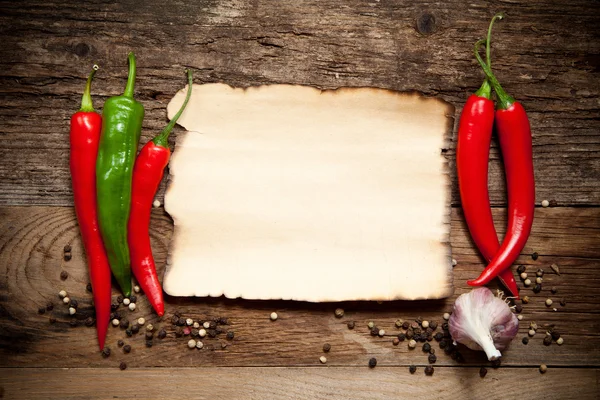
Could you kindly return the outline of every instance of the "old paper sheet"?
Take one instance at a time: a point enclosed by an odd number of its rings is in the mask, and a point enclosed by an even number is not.
[[[288,299],[310,301],[421,299],[443,298],[453,293],[449,241],[449,181],[446,162],[441,153],[450,124],[451,106],[440,100],[377,89],[362,88],[325,91],[303,86],[273,85],[240,89],[221,84],[194,85],[191,100],[179,123],[189,132],[179,137],[170,165],[170,181],[165,200],[166,211],[172,216],[175,226],[164,283],[165,292],[177,296],[221,296],[251,299]],[[167,107],[170,119],[182,104],[187,88],[177,94]]]

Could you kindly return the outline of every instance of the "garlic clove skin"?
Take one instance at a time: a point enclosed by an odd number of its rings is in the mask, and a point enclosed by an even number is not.
[[[454,310],[449,321],[449,330],[455,342],[461,343],[473,350],[484,350],[490,362],[501,357],[500,351],[506,348],[512,339],[516,336],[518,329],[518,320],[509,307],[504,301],[494,295],[488,288],[480,287],[458,297],[454,305]]]

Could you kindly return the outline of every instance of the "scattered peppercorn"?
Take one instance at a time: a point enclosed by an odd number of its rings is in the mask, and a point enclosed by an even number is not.
[[[560,277],[560,273],[559,268],[557,264],[551,264],[550,268],[555,272],[555,274],[559,275]]]
[[[272,312],[270,315],[270,319],[273,321],[277,320],[278,318],[278,314],[276,312]],[[206,329],[206,326],[205,327]]]
[[[554,286],[552,287],[551,288],[551,292],[552,294],[556,294],[558,291],[558,289]]]
[[[529,339],[528,337],[524,337],[522,340],[522,342],[525,346],[526,345],[529,343]]]
[[[374,358],[370,358],[368,364],[369,368],[375,368],[377,364],[377,362],[376,358],[372,357]]]
[[[123,303],[124,298],[123,297],[122,295],[118,295],[116,299],[117,303]]]
[[[70,315],[74,315],[76,312],[77,311],[76,308],[72,307],[71,308],[70,306],[68,310]]]
[[[406,334],[404,333],[400,333],[397,335],[397,339],[401,342],[405,340],[406,338]]]
[[[125,318],[121,320],[119,324],[121,329],[127,329],[129,326],[129,320]]]
[[[515,312],[517,313],[521,313],[523,309],[522,305],[518,304],[515,307]]]
[[[429,363],[433,364],[436,363],[437,359],[437,356],[434,354],[429,354],[428,359]]]
[[[167,333],[165,329],[163,327],[158,333],[157,337],[162,340],[163,339],[167,336]]]
[[[565,305],[566,307],[566,298],[565,300],[564,298],[560,300],[560,305],[564,307]]]
[[[349,321],[347,324],[348,329],[350,329],[351,330],[355,328],[355,322],[353,321]]]
[[[69,304],[70,302],[70,298],[68,297],[64,297],[63,299],[63,303],[65,304]]]
[[[379,331],[378,329],[378,336],[383,337],[385,335],[385,331],[384,329],[380,329]]]
[[[529,287],[532,283],[530,279],[525,279],[523,282],[524,286]]]
[[[131,352],[131,346],[127,344],[123,346],[123,352],[127,354]]]
[[[429,321],[429,328],[433,329],[432,330],[432,331],[437,329],[438,325],[439,324],[435,321],[431,321],[430,323]]]
[[[520,322],[523,318],[523,315],[519,314],[517,317],[517,318]]]
[[[87,283],[86,287],[86,291],[90,292],[91,293],[93,289],[91,283]]]
[[[85,325],[88,327],[90,327],[94,326],[95,322],[95,319],[91,317],[87,317],[85,321]]]
[[[148,340],[152,339],[154,335],[152,331],[146,331],[145,336],[146,340]]]
[[[430,376],[432,376],[434,372],[434,370],[433,366],[429,365],[428,364],[425,368],[424,373],[425,371],[425,375]]]
[[[397,338],[399,337],[395,337],[392,342],[394,346],[397,346],[400,342],[401,341]]]
[[[543,278],[539,277],[537,277],[535,281],[537,284],[542,284],[543,280]]]
[[[546,299],[545,304],[548,308],[549,307],[553,304],[553,301],[550,299]]]
[[[45,314],[46,310],[46,308],[44,307],[39,307],[38,310],[38,314]]]
[[[527,296],[524,296],[521,300],[523,304],[528,304],[530,300],[531,299]]]
[[[519,265],[517,268],[517,273],[519,273],[520,274],[525,272],[526,270],[526,269],[525,265]]]
[[[434,339],[438,342],[439,342],[443,339],[443,335],[442,332],[438,332],[434,335]]]
[[[60,278],[61,280],[65,280],[67,279],[69,275],[67,271],[63,270],[63,272],[62,270],[60,274]]]
[[[125,362],[121,362],[119,365],[119,369],[122,370],[123,370],[127,369],[127,364]]]
[[[444,320],[446,320],[446,321],[450,319],[450,314],[448,313],[444,313],[443,316]]]
[[[183,329],[181,327],[177,327],[175,331],[175,336],[178,337],[182,337],[183,335]]]
[[[108,358],[110,356],[111,352],[110,348],[108,347],[104,347],[104,348],[101,352],[103,358]]]
[[[398,319],[395,321],[395,325],[397,328],[401,328],[403,323],[403,320],[402,319]]]
[[[153,346],[153,341],[151,340],[146,340],[145,343],[146,347],[150,348],[151,347]]]
[[[540,373],[545,374],[547,370],[547,366],[545,364],[541,364],[539,368]]]
[[[526,280],[528,278],[528,274],[525,272],[524,272],[520,274],[520,278],[523,280]]]
[[[556,342],[558,345],[562,345],[564,343],[564,339],[561,337],[559,337],[556,341]]]
[[[128,337],[132,337],[133,335],[132,329],[128,328],[130,329],[126,329],[125,332]]]
[[[137,324],[133,324],[131,328],[132,333],[136,334],[139,333],[140,327],[140,325],[136,323]]]
[[[328,343],[325,343],[323,346],[323,351],[327,353],[328,352],[330,351],[331,347],[332,346]]]
[[[541,292],[542,288],[541,284],[536,284],[533,288],[533,292],[536,293],[536,294]]]
[[[484,367],[481,367],[479,372],[479,376],[482,378],[484,378],[487,374],[488,370]]]
[[[342,318],[344,315],[344,310],[342,308],[339,308],[335,309],[334,313],[337,318]]]
[[[422,351],[428,353],[431,349],[431,345],[429,343],[425,343],[422,347]]]
[[[209,329],[208,331],[207,329],[208,336],[212,338],[215,338],[217,335],[217,331],[214,329]]]
[[[539,255],[537,252],[533,252],[531,255],[531,257],[534,261],[538,259]]]
[[[417,343],[416,341],[411,339],[408,344],[408,346],[410,349],[414,349],[415,348]]]
[[[141,289],[140,288],[138,285],[135,285],[134,288],[133,287],[135,293],[139,293]]]
[[[114,311],[118,309],[119,305],[120,304],[115,301],[111,303],[111,310]]]
[[[449,326],[447,322],[446,322],[442,324],[442,329],[443,331],[447,331],[449,330]]]
[[[66,253],[65,252],[63,257],[65,261],[70,261],[72,258],[72,254],[69,252]]]
[[[374,326],[374,322],[370,321],[371,322],[368,322],[367,326],[369,329],[373,329],[375,325]]]
[[[496,369],[500,367],[502,362],[501,358],[498,358],[498,359],[491,361],[492,368]]]
[[[416,372],[417,368],[415,365],[410,365],[409,367],[409,371],[412,375],[413,374]]]
[[[405,333],[406,338],[411,339],[413,338],[414,334],[412,330],[410,328],[408,331],[407,329],[406,335]]]
[[[546,336],[543,341],[543,344],[546,346],[550,346],[552,342],[552,337],[550,336]]]
[[[204,345],[202,341],[197,341],[196,343],[196,347],[197,349],[201,349],[205,346]]]
[[[554,330],[552,330],[551,335],[552,339],[556,341],[561,337],[560,333],[558,331]]]

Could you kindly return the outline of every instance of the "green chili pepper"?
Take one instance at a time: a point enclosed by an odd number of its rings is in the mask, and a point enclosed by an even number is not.
[[[110,98],[105,102],[102,117],[102,129],[96,166],[98,211],[99,226],[107,253],[111,269],[124,295],[128,297],[131,293],[131,271],[127,232],[128,221],[130,210],[133,168],[139,142],[144,113],[142,104],[133,99],[134,88],[136,75],[136,61],[133,53],[128,53],[129,71],[127,84],[123,95]]]

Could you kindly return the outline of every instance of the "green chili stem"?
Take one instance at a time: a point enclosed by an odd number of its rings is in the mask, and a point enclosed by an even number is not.
[[[136,59],[134,53],[130,52],[128,56],[129,67],[128,78],[125,90],[123,94],[124,97],[133,98],[136,76]]]
[[[506,109],[510,107],[515,101],[512,97],[507,94],[501,86],[497,79],[494,75],[490,67],[484,62],[479,53],[479,48],[483,41],[478,41],[475,45],[474,51],[477,59],[487,78],[491,84],[497,95],[498,99],[498,109]]]
[[[186,71],[188,79],[188,88],[184,102],[179,110],[171,120],[168,125],[164,128],[162,132],[153,139],[155,145],[164,147],[168,147],[168,138],[171,132],[178,120],[181,115],[185,109],[189,101],[192,92],[193,82],[193,78],[192,71],[188,69]]]
[[[93,107],[91,95],[91,87],[92,81],[96,71],[99,69],[98,65],[94,65],[87,79],[87,80],[81,103],[81,107],[79,111],[84,112],[93,112],[95,111]]]
[[[492,19],[489,25],[488,30],[486,48],[486,58],[487,64],[491,69],[491,58],[490,53],[491,37],[492,27],[495,21],[495,20],[504,18],[504,14],[498,12]],[[491,99],[491,87],[487,79],[484,80],[480,88],[475,93],[475,95],[489,99]],[[485,40],[481,40],[481,42],[485,42]]]

